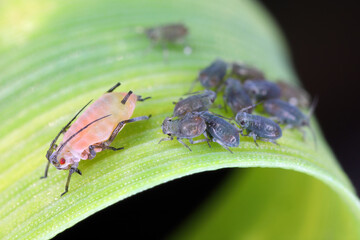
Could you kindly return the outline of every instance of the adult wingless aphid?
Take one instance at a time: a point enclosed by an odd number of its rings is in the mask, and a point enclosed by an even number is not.
[[[122,128],[128,123],[149,119],[150,116],[143,116],[129,119],[132,115],[135,108],[136,101],[143,101],[148,98],[143,99],[139,96],[133,95],[131,90],[127,93],[112,92],[121,84],[117,83],[84,111],[82,115],[71,125],[75,119],[85,108],[91,101],[83,107],[67,125],[62,129],[51,143],[46,155],[48,161],[43,178],[47,177],[49,167],[51,162],[58,170],[69,170],[67,181],[65,187],[65,192],[61,196],[68,192],[69,185],[72,174],[76,172],[81,175],[81,171],[78,168],[80,160],[93,159],[98,152],[106,149],[115,150],[113,151],[124,149],[109,146]],[[56,141],[63,132],[64,136],[60,145],[56,145]]]

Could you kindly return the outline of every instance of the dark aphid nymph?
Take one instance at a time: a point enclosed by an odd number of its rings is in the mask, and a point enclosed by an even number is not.
[[[224,77],[226,74],[228,64],[222,60],[220,59],[216,59],[216,60],[212,62],[209,66],[202,70],[200,72],[197,79],[194,81],[190,89],[190,93],[191,92],[196,82],[199,81],[203,87],[207,89],[218,88],[222,82]]]
[[[210,113],[211,112],[201,112],[200,115],[205,121],[207,126],[206,132],[207,131],[211,137],[213,142],[216,142],[226,149],[231,153],[233,152],[227,147],[238,147],[240,142],[239,133],[239,129],[238,129],[233,125],[222,118]]]
[[[246,80],[243,86],[244,88],[253,100],[255,102],[257,102],[263,100],[279,98],[281,94],[281,91],[279,87],[275,83],[264,80]]]
[[[241,110],[244,108],[252,105],[252,101],[250,97],[242,86],[239,80],[231,78],[228,78],[225,82],[225,89],[223,97],[224,99],[225,106],[228,105],[231,109],[235,115]],[[251,114],[252,109],[253,108],[251,108],[246,111]]]
[[[191,112],[196,112],[207,111],[215,101],[217,94],[214,92],[210,90],[206,90],[202,93],[190,96],[184,99],[182,99],[178,102],[176,103],[173,114],[173,117],[184,116],[186,113]]]
[[[274,118],[281,124],[286,124],[285,128],[296,128],[300,130],[303,134],[304,140],[306,134],[301,127],[308,126],[311,131],[313,135],[315,144],[316,144],[316,136],[313,130],[310,125],[310,118],[314,110],[315,106],[317,102],[316,98],[311,107],[308,115],[303,114],[297,107],[290,104],[290,103],[283,101],[279,99],[272,99],[264,102],[264,108],[265,112],[272,116]]]
[[[177,141],[179,142],[191,151],[190,147],[183,142],[182,139],[188,139],[191,144],[195,144],[201,142],[208,142],[209,140],[205,131],[207,127],[203,118],[198,115],[193,113],[189,112],[182,118],[174,119],[170,118],[166,118],[163,122],[161,127],[164,134],[166,134],[170,137],[161,139],[159,142],[172,140],[176,137]],[[203,134],[205,137],[205,139],[198,140],[193,142],[193,138],[194,138],[199,136]]]
[[[275,140],[281,137],[282,133],[281,129],[278,124],[271,120],[265,117],[260,116],[251,114],[245,112],[246,108],[239,112],[238,112],[235,118],[236,121],[242,129],[241,134],[243,136],[248,136],[252,137],[256,145],[258,146],[256,140],[260,140],[270,142],[277,144]],[[247,134],[242,133],[246,129]]]

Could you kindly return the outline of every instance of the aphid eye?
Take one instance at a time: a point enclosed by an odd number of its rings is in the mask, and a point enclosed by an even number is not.
[[[61,165],[65,164],[65,159],[63,158],[61,158],[59,162]]]

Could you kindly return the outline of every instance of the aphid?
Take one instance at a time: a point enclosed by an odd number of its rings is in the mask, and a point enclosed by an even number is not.
[[[310,104],[310,96],[304,89],[297,87],[291,85],[287,83],[282,81],[278,81],[276,84],[278,85],[281,90],[281,98],[286,101],[290,103],[292,105],[301,107],[306,108],[308,108]]]
[[[250,97],[242,86],[239,80],[231,78],[228,78],[225,82],[225,89],[223,97],[224,99],[225,106],[227,105],[226,104],[230,107],[234,114],[237,114],[240,110],[244,108],[252,105],[252,101]],[[245,110],[249,113],[253,112],[252,111],[252,108]]]
[[[317,102],[316,98],[311,107],[308,115],[303,114],[298,108],[286,102],[279,99],[272,99],[264,102],[264,108],[265,112],[272,116],[281,124],[286,124],[286,128],[296,128],[300,130],[303,134],[304,140],[306,133],[301,128],[307,125],[311,131],[313,135],[315,144],[316,144],[316,136],[313,130],[310,125],[310,118],[314,110],[315,106]]]
[[[189,112],[182,118],[174,119],[168,117],[163,121],[162,125],[162,129],[163,133],[168,135],[170,137],[161,139],[159,142],[172,140],[175,136],[178,142],[179,142],[191,151],[190,147],[183,142],[182,139],[188,139],[191,144],[194,144],[202,142],[208,142],[209,140],[206,133],[206,125],[204,119],[197,114]],[[193,141],[193,137],[194,138],[199,136],[203,134],[206,139],[196,140],[198,141]]]
[[[150,28],[145,29],[145,32],[148,38],[151,40],[152,46],[159,43],[162,44],[163,48],[163,54],[165,59],[167,59],[168,52],[167,47],[166,48],[167,43],[174,43],[185,44],[185,39],[188,34],[188,30],[186,26],[184,24],[178,23],[174,23],[176,24],[169,24],[161,26]],[[184,50],[185,54],[189,54],[191,52],[191,48],[189,47],[185,47]]]
[[[227,68],[227,63],[220,59],[216,59],[215,61],[211,63],[212,64],[201,71],[200,72],[197,79],[196,78],[192,85],[189,92],[191,92],[193,88],[197,81],[201,81],[200,82],[204,88],[208,89],[213,88],[218,88],[222,82],[223,79],[226,74]]]
[[[177,24],[169,24],[161,26],[146,29],[145,32],[148,38],[155,42],[163,42],[161,41],[170,42],[176,42],[183,41],[185,37],[186,37],[188,33],[188,29],[185,25],[180,23],[175,23]]]
[[[233,125],[222,118],[214,115],[209,112],[206,111],[204,112],[199,113],[201,117],[205,120],[207,127],[206,131],[207,131],[212,138],[212,142],[216,142],[226,149],[231,153],[233,152],[227,147],[238,147],[240,142],[239,131],[239,129]]]
[[[81,171],[78,168],[80,160],[93,159],[97,153],[107,149],[115,151],[123,149],[109,146],[122,128],[128,123],[149,119],[150,116],[143,116],[130,119],[135,108],[136,101],[143,101],[149,98],[142,99],[140,96],[133,95],[131,90],[127,93],[112,92],[121,84],[117,83],[85,110],[73,124],[71,124],[75,119],[85,108],[91,101],[83,107],[67,125],[62,129],[51,143],[46,155],[48,161],[43,178],[47,177],[49,167],[51,162],[58,170],[69,170],[67,181],[65,187],[65,192],[61,196],[68,192],[69,185],[72,174],[76,172],[81,175]],[[56,146],[56,141],[63,132],[64,136],[60,144]]]
[[[238,63],[234,62],[233,64],[232,62],[232,75],[233,75],[242,80],[253,79],[265,79],[264,73],[261,71],[253,67],[240,63]]]
[[[199,112],[208,110],[215,100],[217,95],[216,93],[210,90],[205,90],[203,93],[190,96],[177,102],[174,109],[173,116],[174,117],[184,116],[186,113],[191,112]]]
[[[260,140],[274,143],[274,144],[278,145],[275,140],[281,137],[282,133],[281,129],[278,124],[271,120],[265,117],[251,114],[245,112],[246,108],[237,113],[235,118],[236,122],[240,125],[241,129],[240,134],[243,136],[248,136],[252,137],[256,145],[259,146],[255,140]],[[247,134],[242,133],[246,129]],[[251,106],[247,108],[252,108],[255,106]]]
[[[264,80],[246,80],[243,86],[244,88],[253,100],[257,101],[270,99],[279,98],[281,94],[281,91],[279,87],[274,83]]]

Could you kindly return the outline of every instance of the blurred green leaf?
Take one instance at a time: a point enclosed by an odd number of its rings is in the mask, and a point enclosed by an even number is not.
[[[318,132],[319,144],[317,151],[310,139],[304,143],[298,131],[286,131],[280,141],[281,147],[266,143],[260,143],[260,148],[256,147],[250,138],[241,138],[241,145],[231,154],[214,144],[211,150],[204,144],[193,145],[191,153],[176,141],[157,144],[163,136],[160,127],[163,119],[171,114],[173,106],[171,102],[177,100],[190,86],[198,71],[217,57],[221,57],[229,61],[242,60],[263,70],[270,79],[285,79],[292,82],[296,81],[281,36],[271,19],[263,8],[255,2],[230,0],[219,2],[178,0],[174,1],[110,1],[47,1],[43,0],[25,1],[8,1],[0,2],[0,127],[0,238],[9,239],[19,238],[32,239],[49,238],[96,212],[118,201],[162,183],[194,173],[228,167],[264,167],[290,169],[313,176],[327,185],[320,185],[315,179],[307,180],[310,186],[319,186],[318,198],[328,196],[327,201],[334,202],[333,208],[344,215],[339,219],[331,215],[327,220],[331,226],[339,226],[338,237],[347,228],[355,238],[360,236],[358,229],[344,225],[359,226],[359,202],[349,181]],[[134,116],[152,114],[153,118],[149,121],[127,125],[114,142],[113,146],[124,146],[125,150],[118,152],[101,152],[94,160],[81,162],[80,167],[84,176],[73,176],[69,193],[60,199],[68,173],[51,168],[48,179],[40,180],[46,163],[45,154],[50,142],[64,124],[90,99],[97,98],[117,81],[122,83],[120,90],[125,92],[131,89],[136,93],[145,96],[152,96],[152,100],[138,104]],[[169,61],[164,63],[161,46],[157,46],[146,53],[150,43],[141,32],[146,27],[181,21],[189,27],[191,33],[186,42],[194,49],[190,56],[182,54],[182,46],[170,46]],[[260,186],[250,180],[243,179],[255,193],[277,190],[279,182],[267,182]],[[251,227],[265,234],[268,228],[254,220]],[[278,209],[276,200],[269,197],[263,203]],[[301,188],[307,187],[300,176],[292,181]],[[314,220],[306,232],[316,231],[320,222]],[[307,191],[298,193],[299,204],[307,195]],[[291,221],[286,221],[284,228],[296,228]],[[260,210],[253,204],[249,214]],[[262,179],[261,174],[254,170],[254,175]],[[252,201],[252,194],[243,196]],[[274,211],[273,220],[278,217]],[[281,177],[274,173],[274,178]]]

